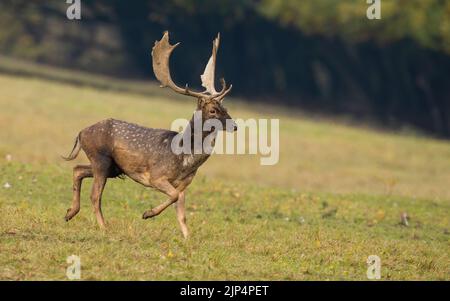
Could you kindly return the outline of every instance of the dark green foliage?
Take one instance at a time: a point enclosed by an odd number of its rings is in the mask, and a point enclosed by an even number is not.
[[[249,100],[274,99],[289,105],[336,114],[343,114],[377,121],[386,126],[412,125],[445,136],[450,136],[450,88],[448,84],[450,77],[450,1],[434,0],[382,0],[382,20],[371,21],[366,18],[366,0],[269,0],[255,1],[245,0],[233,1],[167,0],[105,1],[82,0],[82,21],[68,21],[65,17],[66,3],[61,0],[33,1],[5,1],[0,2],[0,53],[68,67],[126,77],[151,78],[150,49],[165,29],[172,31],[172,41],[182,41],[183,46],[175,52],[172,63],[173,77],[181,85],[188,83],[195,88],[199,86],[199,78],[210,52],[211,40],[219,30],[222,34],[222,45],[219,53],[218,74],[233,81],[235,94],[251,96]]]

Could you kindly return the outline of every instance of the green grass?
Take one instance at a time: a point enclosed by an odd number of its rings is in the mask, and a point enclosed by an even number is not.
[[[83,182],[82,211],[68,224],[63,219],[71,200],[71,167],[77,162],[87,162],[83,155],[75,162],[62,162],[58,156],[70,151],[75,136],[80,129],[104,118],[113,117],[155,127],[168,127],[174,118],[189,118],[194,108],[194,101],[173,96],[170,92],[150,92],[157,89],[149,83],[148,91],[121,88],[126,83],[115,83],[110,86],[71,85],[71,76],[83,78],[66,71],[67,79],[62,82],[12,75],[0,75],[0,279],[66,279],[67,256],[74,254],[81,257],[82,279],[187,279],[322,280],[331,279],[366,280],[367,256],[374,254],[381,258],[382,279],[450,279],[450,189],[450,143],[411,134],[389,133],[353,127],[330,120],[307,118],[304,114],[288,113],[281,109],[259,106],[251,107],[233,99],[226,100],[231,115],[236,118],[280,118],[280,163],[274,166],[260,166],[258,156],[214,156],[202,167],[187,194],[188,225],[192,234],[188,241],[183,240],[172,207],[153,220],[141,220],[142,213],[165,200],[165,196],[128,180],[109,180],[103,198],[103,209],[108,227],[104,232],[97,228],[88,196],[91,180]],[[400,215],[404,211],[411,217],[409,227],[400,225]],[[12,156],[12,161],[5,160],[8,154]]]

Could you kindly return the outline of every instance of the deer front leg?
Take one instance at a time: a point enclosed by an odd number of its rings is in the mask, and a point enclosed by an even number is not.
[[[186,223],[185,208],[185,191],[183,191],[179,193],[178,200],[175,204],[175,207],[177,215],[177,219],[179,223],[182,232],[185,239],[187,239],[188,235],[188,231]]]
[[[179,197],[179,191],[178,191],[165,179],[160,180],[160,181],[153,183],[155,187],[156,188],[169,196],[169,200],[168,200],[156,207],[150,210],[145,211],[143,215],[143,219],[145,219],[153,217],[158,215],[168,207],[177,201]]]

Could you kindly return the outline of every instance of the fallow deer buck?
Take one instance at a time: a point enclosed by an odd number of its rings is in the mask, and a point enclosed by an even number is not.
[[[73,168],[73,197],[72,204],[65,217],[66,222],[71,219],[80,211],[80,192],[82,180],[88,177],[93,177],[93,184],[90,198],[92,202],[97,221],[100,227],[105,227],[101,206],[102,193],[108,178],[113,178],[124,175],[145,186],[154,188],[168,195],[169,199],[153,209],[145,211],[143,215],[144,220],[158,215],[169,206],[175,203],[177,217],[183,235],[186,239],[188,235],[185,214],[185,193],[186,189],[193,179],[198,169],[209,157],[209,153],[175,154],[171,148],[171,142],[178,133],[170,130],[147,128],[135,124],[113,119],[107,119],[84,129],[78,134],[72,151],[68,157],[63,158],[68,161],[75,159],[82,148],[91,164],[87,165],[78,165]],[[178,93],[197,98],[197,111],[201,112],[202,122],[212,119],[217,119],[225,130],[236,130],[236,125],[222,104],[224,97],[231,91],[232,85],[227,87],[225,80],[221,79],[222,88],[218,93],[214,86],[214,79],[216,56],[219,45],[219,34],[213,42],[212,54],[201,77],[204,92],[195,92],[187,87],[183,88],[176,85],[171,78],[169,66],[170,55],[179,43],[172,46],[169,42],[169,35],[166,31],[161,40],[156,42],[152,50],[152,62],[155,75],[160,82],[162,87],[168,87]],[[201,142],[208,135],[213,135],[218,131],[194,131],[192,126],[188,126],[183,134],[194,140],[196,135],[201,135]],[[192,117],[190,125],[195,121]]]

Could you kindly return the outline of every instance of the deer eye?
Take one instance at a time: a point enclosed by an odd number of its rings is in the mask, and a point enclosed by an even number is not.
[[[214,109],[212,109],[208,112],[211,114],[215,114],[216,112],[216,110]]]

